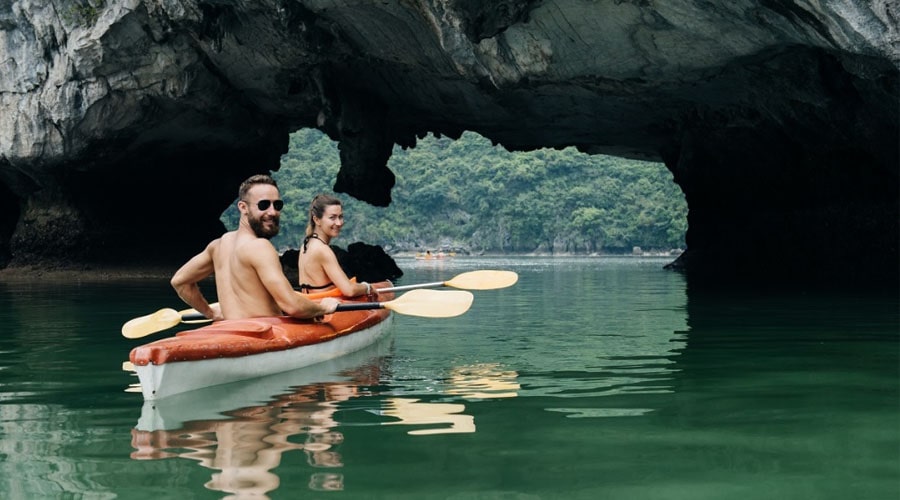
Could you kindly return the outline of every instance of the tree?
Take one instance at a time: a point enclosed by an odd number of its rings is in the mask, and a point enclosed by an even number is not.
[[[389,251],[435,248],[447,243],[478,252],[551,252],[562,246],[563,251],[594,252],[630,252],[633,245],[648,249],[683,248],[687,209],[683,196],[668,170],[659,164],[598,155],[585,155],[573,148],[540,150],[532,152],[510,152],[473,133],[465,133],[459,140],[427,136],[411,149],[395,148],[388,165],[397,178],[390,207],[376,208],[340,193],[347,222],[339,244],[345,246],[357,240],[380,245]],[[317,130],[302,130],[291,135],[289,151],[283,156],[280,170],[274,173],[287,205],[282,215],[282,233],[272,240],[278,249],[297,248],[305,229],[309,202],[317,192],[333,194],[331,186],[340,167],[337,145]],[[232,209],[221,216],[227,227],[236,227],[237,213]]]

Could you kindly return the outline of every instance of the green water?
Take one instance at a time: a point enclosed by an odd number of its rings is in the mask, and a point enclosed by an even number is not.
[[[388,341],[332,364],[196,392],[149,405],[128,388],[138,381],[121,367],[137,341],[120,337],[122,322],[163,307],[182,307],[163,279],[138,282],[0,284],[0,496],[5,499],[78,498],[188,498],[681,499],[900,499],[900,325],[897,296],[872,293],[689,293],[681,275],[661,270],[665,260],[620,258],[526,259],[456,259],[439,262],[398,260],[406,274],[398,284],[440,281],[471,269],[510,269],[519,273],[519,283],[510,289],[477,292],[470,312],[454,319],[423,319],[397,315]]]

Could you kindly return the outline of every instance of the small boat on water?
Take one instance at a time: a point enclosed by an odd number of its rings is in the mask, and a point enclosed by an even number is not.
[[[359,350],[376,342],[387,334],[391,320],[391,309],[374,309],[347,310],[333,314],[326,322],[300,320],[285,316],[221,321],[193,330],[183,331],[174,336],[145,344],[132,349],[129,358],[140,380],[141,391],[145,400],[154,400],[197,389],[289,371],[327,361]],[[355,299],[344,299],[344,303],[365,302],[366,297]],[[390,282],[373,284],[376,289],[390,287]],[[393,298],[393,293],[379,294],[379,300]]]
[[[433,253],[429,251],[424,252],[426,253],[417,253],[414,257],[418,260],[441,260],[451,258],[455,256],[455,252],[451,252],[447,253],[440,251]]]

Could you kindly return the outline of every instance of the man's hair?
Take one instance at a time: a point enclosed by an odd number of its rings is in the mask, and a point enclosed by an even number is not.
[[[276,181],[271,176],[264,174],[258,174],[250,177],[240,184],[238,199],[244,201],[246,194],[254,185],[261,184],[266,184],[271,185],[277,188],[278,187]]]

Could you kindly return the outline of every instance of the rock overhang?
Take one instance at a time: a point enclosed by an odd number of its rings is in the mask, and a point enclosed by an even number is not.
[[[79,230],[85,251],[131,252],[109,234],[172,231],[169,245],[194,247],[220,227],[212,215],[231,202],[233,186],[248,174],[276,168],[290,130],[318,126],[340,143],[342,166],[335,188],[379,205],[389,204],[393,175],[385,166],[394,144],[411,147],[428,132],[455,137],[471,129],[512,150],[575,146],[584,151],[664,161],[685,193],[690,208],[687,265],[696,270],[730,268],[753,275],[760,266],[773,272],[803,269],[803,275],[847,258],[870,274],[897,261],[898,111],[898,14],[890,2],[731,2],[714,10],[705,2],[458,1],[446,2],[228,1],[107,1],[89,18],[74,19],[63,10],[16,1],[2,14],[8,71],[0,80],[0,180],[17,201],[17,217],[4,219],[0,235],[10,234],[7,257],[48,250],[36,236],[36,200],[66,208],[58,212],[91,220],[97,210],[91,203],[108,177],[131,191],[132,205],[149,206],[95,230]],[[203,223],[172,227],[180,212],[155,202],[151,187],[174,199],[190,196],[211,206]],[[800,251],[813,257],[804,266],[778,265],[785,255]]]

